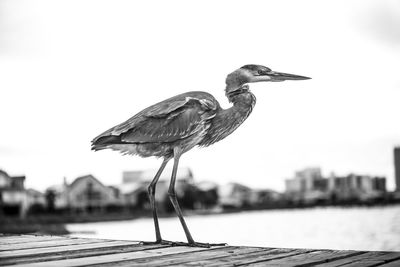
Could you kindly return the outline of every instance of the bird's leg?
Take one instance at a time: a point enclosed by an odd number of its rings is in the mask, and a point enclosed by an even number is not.
[[[148,193],[150,201],[153,216],[155,229],[156,237],[156,242],[142,242],[145,244],[154,244],[154,243],[158,244],[162,244],[164,243],[161,237],[156,206],[155,197],[156,185],[165,167],[170,159],[171,158],[165,158],[160,167],[154,178],[150,184],[148,188]],[[165,241],[166,244],[169,241]]]
[[[168,192],[169,197],[184,230],[186,237],[188,241],[188,246],[200,247],[204,247],[208,248],[212,246],[221,246],[226,245],[225,243],[221,244],[214,244],[195,242],[191,235],[189,230],[183,217],[183,215],[177,200],[175,189],[176,176],[179,162],[179,159],[182,153],[181,149],[179,148],[175,148],[174,151],[174,162],[171,180]]]
[[[168,193],[170,200],[181,223],[188,241],[190,243],[194,243],[194,241],[190,233],[182,214],[180,207],[178,203],[176,194],[175,189],[176,176],[179,162],[179,159],[181,155],[181,149],[179,148],[175,148],[174,151],[174,163],[173,168],[170,185],[169,188]]]

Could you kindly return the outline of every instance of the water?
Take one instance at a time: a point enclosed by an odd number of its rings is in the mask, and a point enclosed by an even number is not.
[[[186,220],[193,236],[196,241],[207,242],[225,242],[231,245],[238,245],[297,248],[373,250],[387,250],[400,251],[400,205],[394,206],[366,208],[362,207],[350,208],[315,208],[311,209],[259,211],[204,216],[188,216]],[[67,225],[68,230],[75,232],[72,236],[104,238],[126,240],[154,240],[155,237],[152,218],[143,218],[143,219],[115,222],[108,222]],[[161,218],[160,222],[161,232],[164,239],[185,241],[185,237],[179,222],[176,218]]]

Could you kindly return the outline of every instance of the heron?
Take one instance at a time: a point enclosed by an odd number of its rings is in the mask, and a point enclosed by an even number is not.
[[[175,188],[176,178],[180,157],[196,146],[207,147],[225,138],[238,128],[248,117],[254,108],[256,101],[254,94],[250,92],[248,84],[259,82],[279,82],[287,80],[305,80],[311,78],[303,76],[273,71],[269,68],[261,65],[250,64],[243,66],[227,75],[225,94],[232,106],[226,109],[222,108],[219,103],[211,94],[201,91],[192,91],[177,95],[146,108],[124,122],[104,132],[92,140],[92,150],[96,151],[106,149],[118,151],[123,154],[162,158],[162,163],[148,187],[148,193],[153,216],[156,239],[155,244],[171,244],[176,245],[183,242],[173,242],[162,239],[158,219],[155,199],[156,185],[164,169],[169,161],[173,158],[173,168],[168,191],[168,195],[182,226],[188,243],[183,243],[190,246],[209,247],[214,244],[195,242],[187,226],[177,199]]]

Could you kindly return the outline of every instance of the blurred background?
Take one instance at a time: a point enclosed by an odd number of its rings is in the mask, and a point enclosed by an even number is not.
[[[274,70],[312,77],[309,81],[250,85],[258,101],[253,113],[237,131],[224,140],[206,149],[194,149],[182,157],[178,180],[178,194],[194,238],[206,242],[226,242],[239,245],[349,249],[400,250],[400,126],[398,119],[400,112],[400,3],[394,0],[318,1],[176,1],[41,1],[1,0],[0,8],[0,231],[5,232],[41,232],[122,239],[153,240],[154,236],[146,189],[161,162],[156,159],[122,156],[113,151],[90,152],[90,141],[100,133],[132,116],[149,105],[186,91],[199,90],[213,94],[226,109],[229,105],[224,95],[226,75],[244,64],[262,64]],[[157,190],[162,232],[167,239],[184,240],[184,235],[166,197],[170,170],[166,169]]]

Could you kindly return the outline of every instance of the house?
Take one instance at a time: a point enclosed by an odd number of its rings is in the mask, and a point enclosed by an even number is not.
[[[250,187],[237,183],[232,182],[225,185],[219,187],[219,202],[222,207],[231,208],[241,208],[250,205],[252,201],[253,197],[253,191]]]
[[[255,206],[273,206],[275,202],[276,203],[279,202],[282,198],[282,194],[274,190],[268,189],[257,189],[255,190],[254,190],[251,196],[251,204]]]
[[[18,215],[22,217],[26,215],[26,213],[28,206],[24,184],[25,180],[25,176],[9,176],[7,172],[0,170],[0,213],[8,215]]]
[[[117,186],[124,198],[124,202],[131,206],[138,206],[142,208],[150,208],[147,193],[147,189],[158,170],[156,169],[147,169],[149,170],[128,171],[124,171],[122,175],[122,184]],[[168,192],[172,170],[171,168],[166,168],[161,175],[157,184],[155,197],[156,201],[159,205],[159,208],[163,208],[167,205],[166,200],[169,204],[168,196]],[[182,197],[186,188],[190,185],[193,185],[194,181],[193,174],[190,168],[183,168],[178,169],[176,180],[176,185],[175,187],[178,197]]]
[[[126,184],[140,182],[148,182],[150,183],[153,179],[158,170],[159,169],[147,169],[147,170],[125,171],[123,172],[122,176],[123,180],[123,184]],[[176,180],[178,181],[180,180],[184,180],[192,182],[193,180],[193,174],[190,168],[186,167],[180,167],[177,172]],[[162,173],[159,179],[159,181],[169,181],[171,177],[172,172],[172,168],[165,168],[165,169]]]
[[[37,190],[31,188],[26,190],[26,193],[28,205],[30,207],[36,205],[38,205],[44,207],[46,206],[46,201],[45,194]]]
[[[47,192],[53,192],[55,195],[54,206],[58,209],[67,209],[79,211],[86,211],[101,210],[110,205],[120,204],[119,193],[115,188],[104,185],[96,178],[92,175],[87,175],[76,178],[71,184],[67,183],[65,179],[63,185],[50,187]]]
[[[146,206],[146,202],[148,202],[147,192],[147,188],[148,184],[140,181],[135,182],[125,183],[124,183],[117,186],[119,190],[119,191],[122,196],[124,204],[130,207],[136,207],[143,208]]]
[[[202,181],[197,183],[196,184],[197,191],[196,202],[196,207],[199,209],[209,209],[214,208],[218,204],[219,198],[218,192],[219,188],[219,186],[217,183],[209,181]]]

